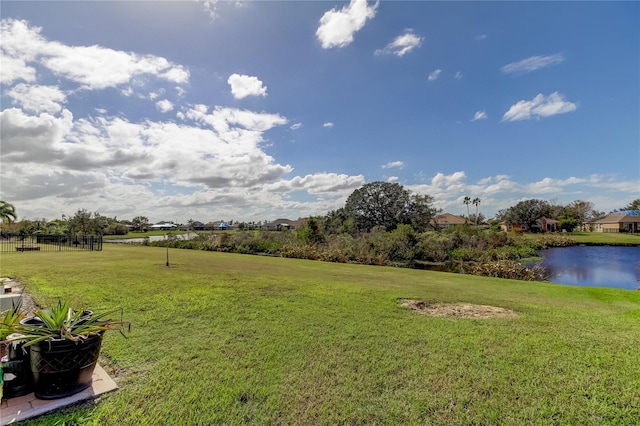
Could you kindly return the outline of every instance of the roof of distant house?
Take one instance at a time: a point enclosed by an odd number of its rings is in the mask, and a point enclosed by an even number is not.
[[[449,213],[445,213],[435,217],[435,222],[439,225],[461,225],[467,223],[466,218]]]
[[[619,212],[612,213],[602,218],[595,220],[589,223],[598,223],[602,224],[611,223],[640,223],[640,212],[636,213],[629,213],[629,211],[625,211]]]
[[[539,222],[541,222],[549,224],[559,224],[559,221],[554,219],[547,218],[543,218],[538,221]]]
[[[172,223],[159,223],[149,226],[152,228],[166,228],[171,227],[169,228],[176,227],[178,226]]]

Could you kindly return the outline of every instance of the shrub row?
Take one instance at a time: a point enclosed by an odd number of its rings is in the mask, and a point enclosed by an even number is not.
[[[323,235],[316,243],[309,243],[308,233],[249,231],[226,233],[202,234],[193,239],[183,240],[177,237],[149,244],[154,245],[191,249],[241,253],[278,255],[284,257],[346,263],[350,262],[372,265],[409,265],[417,261],[437,262],[476,263],[466,271],[473,274],[521,279],[533,279],[540,276],[537,272],[516,265],[519,259],[535,256],[540,249],[564,246],[575,244],[571,239],[558,235],[512,235],[496,230],[467,227],[448,231],[416,233],[409,225],[399,225],[397,229],[387,232],[380,228],[374,228],[371,232],[353,236],[346,234]]]
[[[514,279],[528,281],[541,280],[545,279],[543,270],[534,269],[528,268],[515,261],[509,260],[498,260],[500,261],[495,261],[480,263],[476,263],[470,266],[469,273],[476,275],[500,278]]]

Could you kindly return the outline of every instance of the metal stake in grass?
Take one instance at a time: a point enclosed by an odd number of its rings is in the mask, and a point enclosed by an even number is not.
[[[166,267],[168,267],[170,266],[169,259],[169,242],[168,235],[169,234],[165,233],[166,247]]]

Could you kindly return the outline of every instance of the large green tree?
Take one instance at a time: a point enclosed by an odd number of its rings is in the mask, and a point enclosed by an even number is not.
[[[87,211],[86,209],[79,209],[69,220],[69,230],[75,233],[90,234],[93,228],[92,219],[92,213]]]
[[[355,227],[354,220],[347,213],[344,208],[338,208],[340,209],[330,211],[323,219],[324,231],[327,234],[341,234],[345,233],[352,234],[355,232]]]
[[[68,227],[69,231],[73,233],[90,234],[98,234],[102,235],[111,223],[118,222],[115,218],[111,219],[101,215],[98,212],[92,213],[84,209],[79,209],[74,216],[70,218],[68,222],[69,226]]]
[[[297,230],[297,234],[300,239],[305,243],[311,245],[320,243],[324,241],[324,236],[322,228],[322,218],[316,217],[309,217],[303,227]]]
[[[585,221],[597,217],[594,207],[594,203],[581,200],[575,200],[564,207],[562,214],[558,218],[562,230],[573,231],[574,228],[583,225]]]
[[[527,225],[530,229],[534,228],[539,220],[545,217],[549,217],[551,208],[548,202],[544,200],[534,199],[519,202],[516,205],[504,210],[499,211],[497,215],[498,219],[505,222],[510,225]]]
[[[140,231],[145,231],[148,229],[149,223],[149,219],[145,216],[137,216],[132,219],[132,226],[133,230]]]
[[[353,192],[348,198],[345,204],[344,212],[347,217],[353,219],[357,231],[367,232],[376,227],[382,227],[388,231],[394,230],[400,224],[410,225],[418,231],[426,230],[430,225],[437,211],[433,206],[433,198],[428,195],[413,194],[397,183],[393,183],[377,181],[367,184]]]
[[[621,209],[622,210],[640,210],[640,198],[638,199],[636,199],[629,203],[628,205]]]

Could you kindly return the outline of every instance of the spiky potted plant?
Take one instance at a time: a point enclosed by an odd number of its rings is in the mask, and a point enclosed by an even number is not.
[[[14,327],[18,325],[26,316],[21,310],[21,300],[17,303],[12,305],[12,307],[0,313],[0,339],[1,349],[0,356],[3,357],[8,356],[9,345],[7,341],[8,336],[13,333]]]
[[[38,310],[35,317],[25,319],[12,328],[13,333],[9,340],[24,341],[24,347],[30,349],[30,366],[33,378],[33,387],[36,397],[43,399],[53,399],[69,396],[81,391],[91,385],[93,372],[99,356],[103,337],[106,331],[115,330],[124,335],[125,323],[121,320],[114,320],[110,317],[118,314],[118,310],[97,314],[90,311],[75,310],[66,302],[59,301],[57,305],[48,310],[44,309]]]

